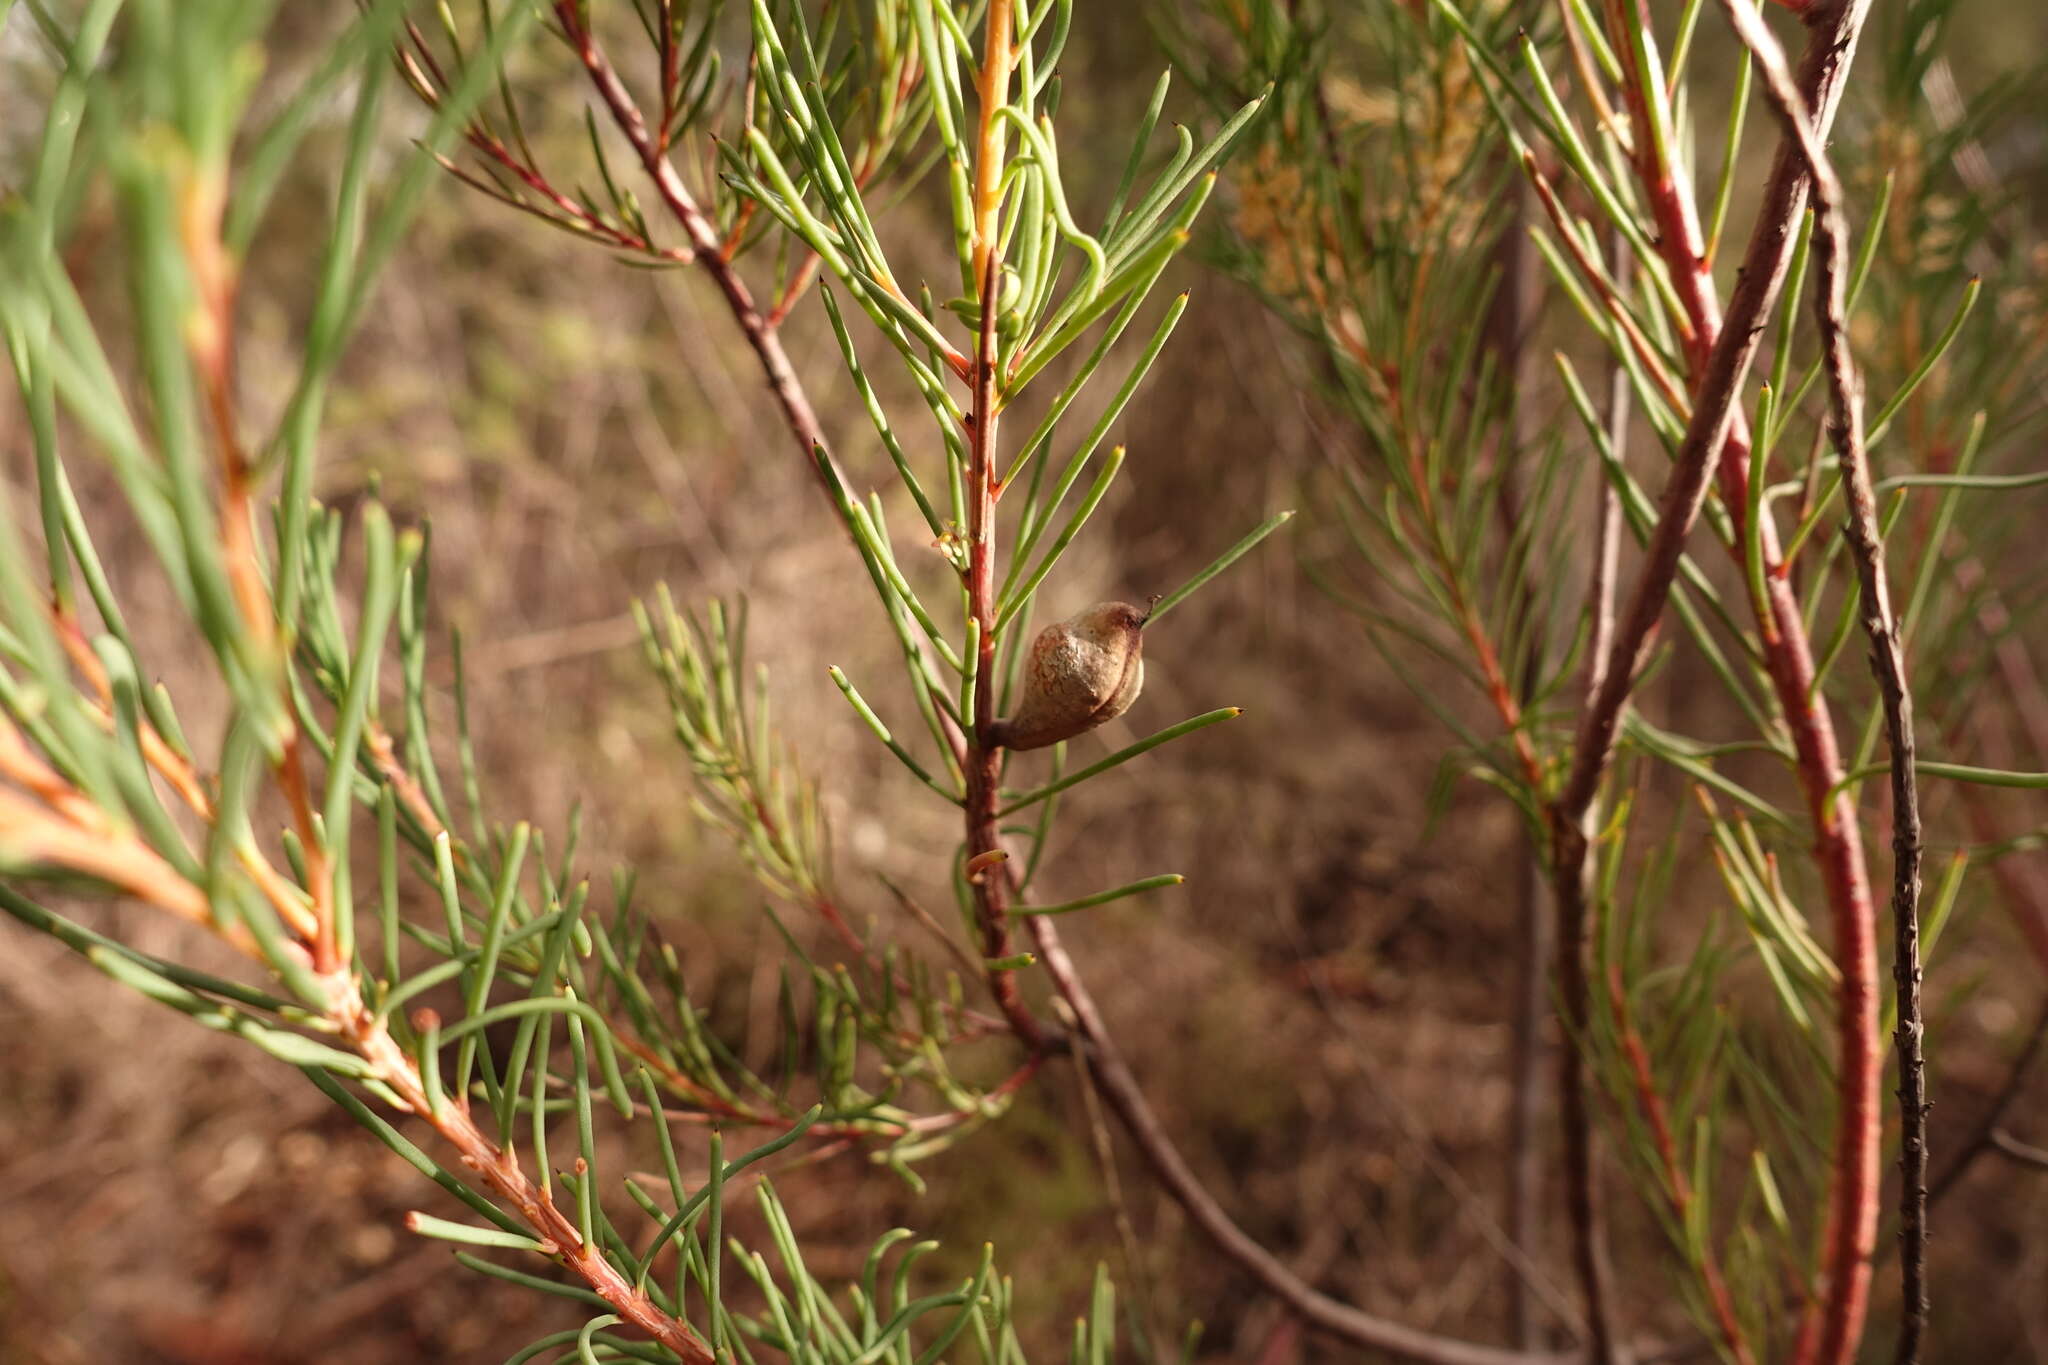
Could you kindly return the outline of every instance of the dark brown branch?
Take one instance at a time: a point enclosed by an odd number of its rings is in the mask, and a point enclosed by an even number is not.
[[[1895,1359],[1902,1365],[1917,1362],[1928,1316],[1926,1273],[1927,1148],[1918,910],[1921,887],[1922,832],[1916,779],[1912,700],[1897,621],[1891,603],[1865,433],[1862,385],[1848,336],[1845,289],[1850,257],[1843,190],[1774,36],[1745,0],[1721,0],[1736,33],[1757,61],[1767,98],[1807,165],[1816,209],[1816,312],[1823,344],[1830,401],[1829,431],[1842,467],[1848,515],[1844,533],[1857,568],[1862,619],[1881,696],[1891,757],[1894,876],[1892,900],[1895,940],[1894,980],[1898,1007],[1894,1044],[1898,1060],[1901,1121],[1901,1224],[1902,1319]]]
[[[1637,577],[1577,734],[1572,771],[1552,806],[1553,876],[1562,936],[1586,917],[1592,806],[1615,749],[1622,713],[1667,604],[1683,549],[1717,469],[1725,474],[1736,460],[1737,399],[1788,266],[1805,194],[1805,162],[1787,142],[1780,144],[1724,318],[1702,255],[1692,244],[1698,225],[1668,168],[1643,162],[1644,189],[1657,213],[1662,248],[1693,321],[1687,354],[1695,360],[1693,412]],[[1802,781],[1817,829],[1816,852],[1829,895],[1845,975],[1840,993],[1841,1093],[1826,1260],[1830,1365],[1843,1357],[1839,1342],[1859,1336],[1868,1283],[1868,1251],[1875,1229],[1876,1142],[1873,972],[1869,899],[1852,811],[1834,793],[1840,766],[1831,725],[1811,699],[1812,662],[1798,605],[1783,579],[1775,579],[1764,630],[1773,679],[1799,754]],[[1831,120],[1869,0],[1838,0],[1807,15],[1812,30],[1799,76],[1809,105]],[[1591,1240],[1595,1216],[1594,1169],[1587,1126],[1568,1123],[1574,1084],[1583,1085],[1583,1072],[1568,1063],[1563,1077],[1567,1112],[1567,1176],[1581,1272],[1590,1300],[1601,1291]],[[1560,993],[1567,1024],[1583,1026],[1588,1010],[1584,962],[1560,950]]]
[[[1525,1252],[1539,1246],[1544,1222],[1544,1176],[1549,1164],[1545,1141],[1550,1043],[1543,1030],[1550,1015],[1550,968],[1555,956],[1555,927],[1547,890],[1541,831],[1524,829],[1517,852],[1517,956],[1509,1067],[1511,1098],[1508,1136],[1506,1222],[1509,1243]],[[1537,352],[1531,336],[1542,306],[1537,254],[1527,231],[1534,191],[1525,188],[1497,246],[1503,279],[1494,306],[1491,343],[1519,394],[1534,392]],[[1510,433],[1498,458],[1506,462],[1497,512],[1509,545],[1528,514],[1518,487],[1519,463],[1542,444],[1541,419],[1533,402],[1515,403]],[[1523,1267],[1508,1264],[1505,1285],[1514,1344],[1527,1350],[1541,1340],[1535,1294]],[[1516,681],[1515,696],[1524,711],[1533,706],[1543,667],[1545,640],[1532,631]],[[1534,583],[1523,585],[1518,608],[1525,619],[1535,620],[1539,611]],[[1326,145],[1324,158],[1337,167],[1336,148]]]
[[[1043,966],[1073,1013],[1080,1040],[1090,1051],[1089,1075],[1129,1135],[1156,1179],[1214,1245],[1309,1325],[1358,1346],[1429,1365],[1563,1365],[1580,1360],[1576,1353],[1552,1354],[1477,1345],[1429,1333],[1362,1312],[1312,1288],[1238,1227],[1190,1168],[1150,1106],[1048,917],[1032,916],[1028,925]]]
[[[2048,1170],[2048,1150],[2022,1141],[2000,1127],[1992,1131],[1990,1138],[1992,1144],[1999,1152],[2018,1163],[2039,1169]]]

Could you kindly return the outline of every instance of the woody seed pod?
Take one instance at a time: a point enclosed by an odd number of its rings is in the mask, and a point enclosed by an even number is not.
[[[1141,632],[1150,612],[1125,603],[1105,601],[1041,631],[1030,647],[1025,665],[1022,699],[1013,716],[994,721],[983,735],[985,744],[1019,750],[1041,748],[1078,735],[1128,711],[1142,688]]]

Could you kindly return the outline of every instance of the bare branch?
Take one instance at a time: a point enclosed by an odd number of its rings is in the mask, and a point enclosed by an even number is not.
[[[1806,163],[1789,138],[1781,141],[1728,306],[1722,316],[1698,239],[1697,220],[1670,167],[1658,165],[1651,138],[1636,146],[1645,192],[1660,225],[1660,243],[1694,325],[1686,350],[1695,363],[1693,410],[1640,569],[1577,734],[1572,771],[1552,806],[1553,874],[1562,938],[1586,915],[1593,803],[1613,754],[1624,709],[1667,603],[1684,547],[1718,469],[1726,494],[1744,491],[1748,440],[1735,404],[1789,264],[1806,190]],[[1875,1232],[1878,1134],[1874,927],[1855,813],[1837,786],[1841,765],[1831,721],[1813,695],[1814,666],[1798,602],[1781,576],[1772,576],[1770,600],[1759,622],[1772,680],[1792,733],[1816,834],[1816,855],[1829,896],[1843,976],[1839,994],[1840,1092],[1828,1220],[1826,1345],[1820,1359],[1840,1365],[1861,1333]],[[1819,110],[1821,132],[1832,118],[1870,0],[1837,0],[1804,13],[1810,33],[1798,80],[1807,106]],[[1567,1168],[1575,1226],[1589,1230],[1596,1212],[1590,1136],[1567,1127]],[[1561,993],[1567,1024],[1583,1024],[1588,1009],[1584,962],[1560,948]],[[1590,1240],[1582,1235],[1579,1256],[1590,1299],[1600,1291]],[[1767,521],[1746,531],[1763,539],[1768,563],[1780,559]],[[1564,1079],[1568,1115],[1576,1068],[1567,1063]],[[1802,1333],[1802,1353],[1814,1339]]]
[[[1843,190],[1775,38],[1747,0],[1721,0],[1735,32],[1757,61],[1767,98],[1806,162],[1816,207],[1816,311],[1823,343],[1830,400],[1829,430],[1842,467],[1848,512],[1845,535],[1858,570],[1862,620],[1883,704],[1891,762],[1894,875],[1892,898],[1898,1014],[1894,1042],[1899,1065],[1902,1142],[1901,1226],[1902,1318],[1895,1359],[1903,1365],[1917,1361],[1928,1315],[1926,1273],[1927,1145],[1918,913],[1922,834],[1916,778],[1912,702],[1897,621],[1890,601],[1877,508],[1865,442],[1862,386],[1848,336],[1845,299],[1850,259]],[[1835,1323],[1844,1309],[1832,1309],[1820,1345],[1824,1360],[1854,1351],[1853,1325]],[[1838,1298],[1846,1288],[1835,1281],[1829,1291]]]
[[[666,208],[689,237],[696,261],[715,282],[755,356],[802,457],[829,494],[830,478],[818,461],[829,460],[823,430],[775,329],[760,309],[723,248],[714,224],[698,205],[595,38],[584,23],[576,0],[558,0],[554,11],[612,120],[634,149]]]
[[[1476,1345],[1436,1335],[1370,1315],[1319,1292],[1303,1281],[1237,1226],[1187,1164],[1149,1104],[1061,942],[1052,919],[1034,915],[1029,926],[1043,966],[1073,1012],[1078,1033],[1090,1052],[1089,1076],[1125,1128],[1158,1181],[1217,1248],[1310,1325],[1353,1344],[1429,1365],[1561,1365],[1581,1359],[1577,1353],[1542,1353]]]
[[[2005,1156],[2021,1164],[2048,1171],[2048,1150],[2022,1141],[2001,1128],[1992,1130],[1991,1137],[1992,1145]]]

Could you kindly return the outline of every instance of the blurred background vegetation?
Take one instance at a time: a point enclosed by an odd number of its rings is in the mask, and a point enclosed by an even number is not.
[[[913,885],[947,860],[959,833],[842,705],[825,669],[887,670],[896,645],[872,627],[868,594],[711,288],[696,272],[631,269],[444,180],[389,268],[331,400],[317,495],[342,509],[374,487],[403,520],[432,520],[437,623],[463,632],[476,757],[494,806],[557,829],[582,805],[586,865],[629,864],[725,1036],[771,1047],[781,946],[752,873],[695,817],[661,688],[643,665],[628,604],[665,582],[682,603],[744,593],[783,727],[823,793],[848,913],[858,921],[899,914],[877,873]],[[1108,776],[1070,809],[1052,852],[1075,887],[1127,880],[1134,853],[1187,874],[1188,887],[1075,922],[1069,934],[1155,1103],[1243,1225],[1304,1277],[1375,1313],[1498,1339],[1509,1320],[1500,1242],[1524,852],[1514,810],[1483,784],[1447,780],[1442,726],[1303,570],[1343,554],[1333,518],[1310,518],[1190,602],[1148,647],[1146,701],[1108,735],[1112,746],[1225,700],[1247,717]],[[403,1233],[414,1177],[299,1079],[227,1039],[171,1024],[50,941],[11,931],[0,937],[0,1362],[235,1365],[499,1359],[575,1310],[455,1271],[445,1247]],[[899,1221],[943,1240],[957,1270],[991,1239],[1027,1294],[1019,1313],[1042,1346],[1058,1343],[1104,1260],[1159,1343],[1201,1318],[1205,1356],[1276,1362],[1352,1358],[1348,1349],[1303,1338],[1196,1235],[1135,1165],[1103,1169],[1099,1125],[1070,1070],[1052,1069],[1003,1121],[921,1166],[924,1192],[846,1153],[777,1177],[821,1277],[853,1274],[876,1231]],[[1326,503],[1330,467],[1356,450],[1313,351],[1228,269],[1263,225],[1240,167],[1200,259],[1173,268],[1194,299],[1175,341],[1113,435],[1133,456],[1048,615],[1109,596],[1137,600],[1178,584],[1268,508]],[[1986,1160],[1944,1203],[1933,1255],[1943,1361],[2048,1359],[2048,1178]],[[1978,890],[1932,963],[1937,1168],[1991,1100],[2040,1007],[2043,968]],[[1079,5],[1061,109],[1071,194],[1103,201],[1164,56],[1152,18],[1183,44],[1217,37],[1211,16]],[[303,147],[242,285],[245,393],[260,418],[280,405],[309,293],[290,218],[323,233],[348,112],[340,106]],[[1980,135],[2040,312],[2048,205],[2048,124],[2036,85],[2022,85]],[[887,470],[819,308],[802,306],[785,337],[841,460],[865,482]],[[1963,92],[2037,73],[2048,23],[2035,11],[1961,0],[1945,50]],[[28,155],[50,76],[25,4],[0,28],[0,182]],[[529,49],[514,67],[543,157],[578,158],[584,86],[549,52]],[[333,30],[331,6],[287,5],[267,79],[286,84]],[[1853,94],[1843,137],[1867,143],[1864,160],[1943,176],[1889,136],[1877,90]],[[1684,1330],[1664,1272],[1623,1273],[1624,1303],[1644,1329]],[[89,297],[116,205],[88,202],[66,260]],[[154,580],[139,545],[101,542],[145,639]],[[909,258],[943,259],[944,227],[914,200],[885,223]],[[1710,864],[1673,871],[1674,913],[1706,915],[1717,894]],[[146,910],[112,908],[120,936],[148,949],[187,937]],[[21,412],[0,398],[0,466],[11,483],[27,478]],[[2048,1136],[2048,1076],[2037,1076],[2009,1112],[2014,1131]],[[2038,771],[2048,760],[2013,732],[1989,738],[1976,760]],[[2048,896],[2048,860],[2025,842],[2002,858],[2003,873]],[[2039,795],[2001,802],[2002,838],[2043,826]],[[1632,1209],[1615,1229],[1625,1268],[1660,1234]],[[1344,98],[1368,121],[1390,73],[1364,70]],[[396,157],[424,115],[395,100],[386,139]],[[1207,125],[1214,111],[1183,85],[1168,115]],[[1899,315],[1878,308],[1858,342],[1880,353]],[[827,926],[791,920],[797,938],[829,958]],[[1552,1216],[1541,1264],[1563,1266],[1562,1223]],[[2048,643],[2035,618],[2014,637],[2037,662]],[[2038,555],[2021,533],[1998,551],[2022,568]],[[2024,306],[1986,323],[2025,332]],[[83,479],[88,509],[118,501]],[[1450,705],[1484,712],[1441,677]],[[1898,1292],[1881,1276],[1876,1320]]]

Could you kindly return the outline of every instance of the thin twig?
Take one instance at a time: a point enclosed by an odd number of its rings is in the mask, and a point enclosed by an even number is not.
[[[1556,920],[1555,963],[1568,1038],[1557,1059],[1560,1119],[1565,1141],[1566,1199],[1573,1240],[1573,1257],[1586,1307],[1595,1362],[1617,1360],[1620,1350],[1612,1307],[1612,1271],[1606,1240],[1597,1137],[1590,1117],[1586,1062],[1582,1045],[1590,1013],[1590,984],[1586,969],[1591,952],[1591,918],[1583,888],[1585,853],[1580,851],[1568,869],[1553,827]],[[1593,637],[1588,653],[1585,681],[1586,711],[1591,714],[1614,666],[1615,598],[1618,579],[1619,499],[1611,481],[1603,477],[1589,602]],[[1610,377],[1607,422],[1610,443],[1618,459],[1625,447],[1630,405],[1626,367],[1616,358]],[[1594,828],[1599,818],[1596,786],[1577,825],[1582,831]],[[1616,279],[1626,265],[1626,254],[1618,234],[1610,252]],[[1562,878],[1571,876],[1574,894],[1564,894]]]
[[[1435,1335],[1362,1312],[1312,1288],[1238,1227],[1187,1164],[1148,1102],[1059,938],[1053,920],[1035,915],[1028,922],[1042,965],[1073,1012],[1078,1033],[1090,1050],[1089,1074],[1161,1185],[1218,1248],[1311,1326],[1353,1344],[1429,1365],[1560,1365],[1580,1360],[1576,1353],[1554,1354],[1484,1346]]]
[[[761,311],[732,263],[723,253],[716,227],[701,210],[591,31],[585,25],[576,0],[557,0],[554,12],[613,122],[632,146],[665,206],[691,241],[697,264],[713,279],[760,364],[766,380],[803,459],[829,493],[832,480],[820,462],[829,460],[823,430],[775,329]]]
[[[991,0],[987,10],[983,62],[979,83],[981,125],[975,166],[973,258],[978,282],[980,315],[973,371],[966,474],[968,527],[967,609],[975,631],[973,707],[965,768],[965,829],[970,881],[990,992],[1021,1042],[1035,1051],[1046,1048],[1053,1037],[1023,1001],[1015,969],[993,965],[1012,956],[1007,896],[1009,881],[1003,868],[998,818],[1003,761],[1001,745],[991,742],[997,698],[997,586],[995,576],[995,482],[1000,476],[996,450],[999,427],[997,324],[1001,262],[999,234],[1003,146],[1000,111],[1008,103],[1012,64],[1011,0]]]
[[[1735,403],[1788,268],[1806,189],[1806,163],[1789,137],[1781,141],[1724,318],[1707,269],[1696,216],[1674,167],[1660,161],[1656,138],[1638,139],[1638,170],[1659,229],[1657,240],[1692,325],[1685,341],[1695,389],[1692,417],[1592,705],[1581,718],[1571,773],[1553,806],[1554,874],[1561,926],[1585,913],[1591,829],[1586,820],[1611,757],[1626,702],[1669,597],[1684,545],[1716,473],[1729,508],[1746,506],[1749,438]],[[1838,1112],[1828,1203],[1821,1361],[1843,1365],[1862,1331],[1876,1223],[1879,1076],[1874,914],[1854,808],[1839,783],[1842,766],[1831,718],[1813,686],[1815,667],[1799,603],[1782,572],[1775,530],[1767,517],[1743,532],[1758,538],[1767,565],[1767,599],[1759,613],[1759,634],[1771,680],[1797,751],[1799,776],[1815,829],[1815,855],[1828,896],[1842,978],[1838,991]],[[1817,110],[1819,137],[1833,117],[1870,0],[1833,0],[1803,13],[1810,31],[1797,82],[1807,107]],[[1575,1188],[1591,1181],[1586,1153],[1573,1141],[1568,1168]],[[1567,1020],[1584,1015],[1584,997],[1569,978],[1562,983]],[[1798,1358],[1811,1362],[1814,1335],[1802,1331]],[[1633,105],[1641,105],[1642,79],[1624,81]],[[1589,1213],[1575,1197],[1575,1227]],[[1648,111],[1632,106],[1631,113],[1647,127]]]
[[[195,175],[182,191],[180,213],[182,245],[199,303],[186,330],[186,344],[202,389],[219,463],[220,489],[218,520],[221,558],[245,633],[255,650],[266,655],[279,649],[277,621],[256,541],[255,467],[240,437],[234,397],[236,366],[234,315],[237,280],[235,264],[220,235],[227,188],[222,174]],[[340,964],[332,881],[325,843],[316,824],[306,770],[303,742],[286,694],[281,734],[276,741],[273,777],[291,815],[304,860],[304,877],[314,928],[309,944],[315,971],[332,973]]]
[[[1992,1144],[1999,1152],[2018,1163],[2039,1169],[2048,1170],[2048,1150],[2022,1141],[2001,1128],[1993,1130],[1990,1136]]]
[[[2023,1089],[2032,1067],[2048,1040],[2048,1001],[2044,1001],[2024,1044],[2012,1063],[2005,1080],[1993,1102],[1947,1168],[1930,1184],[1927,1203],[1931,1206],[1941,1201],[1958,1183],[1976,1159],[1996,1146],[1995,1134],[2000,1130],[2006,1114]]]
[[[1692,1227],[1696,1195],[1672,1131],[1668,1108],[1656,1086],[1648,1048],[1634,1024],[1619,966],[1610,966],[1607,985],[1610,1006],[1623,1053],[1628,1063],[1642,1117],[1649,1130],[1661,1167],[1661,1182],[1674,1226]],[[1717,1256],[1710,1239],[1703,1239],[1697,1253],[1699,1274],[1725,1350],[1725,1357],[1739,1365],[1755,1365],[1756,1358],[1748,1344]]]
[[[1829,431],[1842,465],[1848,514],[1844,533],[1857,567],[1862,619],[1882,700],[1891,759],[1894,876],[1892,903],[1895,937],[1894,979],[1898,1006],[1894,1043],[1899,1065],[1901,1126],[1901,1261],[1903,1308],[1895,1359],[1902,1365],[1917,1362],[1928,1316],[1926,1273],[1927,1147],[1918,909],[1921,886],[1922,829],[1914,767],[1913,710],[1903,651],[1884,567],[1882,540],[1865,439],[1862,386],[1848,335],[1845,292],[1850,256],[1843,190],[1775,38],[1746,0],[1721,0],[1733,28],[1759,65],[1766,96],[1807,164],[1816,210],[1816,312],[1823,342],[1830,401]],[[1853,1332],[1830,1321],[1820,1343],[1823,1359],[1853,1351]]]

